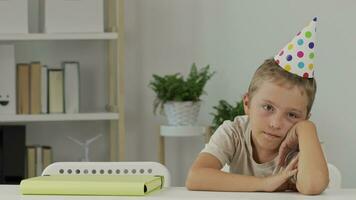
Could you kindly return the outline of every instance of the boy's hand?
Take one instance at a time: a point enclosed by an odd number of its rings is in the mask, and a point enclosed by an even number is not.
[[[287,154],[293,151],[298,150],[299,146],[298,136],[296,130],[297,125],[298,127],[298,123],[297,123],[289,130],[285,138],[282,142],[279,148],[279,151],[277,159],[277,167],[285,166],[287,164],[285,163]]]
[[[281,170],[275,175],[270,176],[263,179],[264,185],[263,183],[264,191],[268,192],[279,191],[284,191],[288,189],[291,189],[289,185],[288,184],[289,179],[293,176],[296,175],[298,168],[297,170],[297,165],[299,156],[296,156],[287,166],[286,168],[281,168]]]

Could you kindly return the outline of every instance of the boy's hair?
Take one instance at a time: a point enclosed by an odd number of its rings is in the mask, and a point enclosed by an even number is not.
[[[316,82],[315,78],[304,78],[289,72],[280,67],[273,58],[265,60],[265,61],[256,71],[253,76],[248,89],[248,95],[251,100],[253,96],[263,82],[264,81],[271,81],[276,83],[280,85],[289,86],[291,87],[296,86],[304,90],[307,95],[308,100],[307,111],[307,116],[310,113],[314,100],[317,88],[316,87]]]

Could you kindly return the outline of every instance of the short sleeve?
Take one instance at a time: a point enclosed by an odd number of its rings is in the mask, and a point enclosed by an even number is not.
[[[241,143],[240,140],[239,134],[236,133],[237,131],[232,121],[225,121],[215,132],[210,139],[209,143],[205,145],[205,148],[200,152],[202,153],[203,152],[211,154],[214,156],[221,162],[222,166],[226,164],[230,164],[231,161],[233,157],[236,152],[237,146]]]

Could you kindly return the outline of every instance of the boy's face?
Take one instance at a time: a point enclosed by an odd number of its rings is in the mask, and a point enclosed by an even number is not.
[[[308,99],[305,92],[296,86],[290,87],[282,86],[270,81],[264,81],[255,93],[251,100],[246,94],[244,98],[244,108],[247,115],[249,115],[252,131],[252,139],[256,148],[272,151],[278,151],[279,146],[290,128],[296,123],[307,118],[307,109]]]

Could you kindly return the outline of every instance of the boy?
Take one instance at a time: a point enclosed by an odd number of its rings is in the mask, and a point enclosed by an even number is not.
[[[313,68],[316,17],[309,25],[305,28],[272,59],[268,59],[258,68],[253,77],[248,90],[243,99],[246,116],[237,116],[233,122],[225,121],[216,131],[206,146],[198,156],[190,170],[186,182],[186,187],[191,190],[236,191],[265,191],[270,192],[275,191],[296,190],[304,194],[320,194],[328,186],[329,178],[327,165],[319,142],[315,125],[309,119],[311,109],[316,91],[316,85]],[[227,163],[230,167],[230,173],[226,173],[220,170]]]

